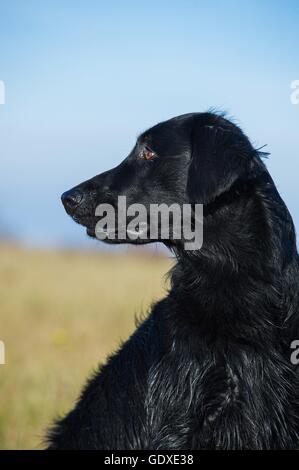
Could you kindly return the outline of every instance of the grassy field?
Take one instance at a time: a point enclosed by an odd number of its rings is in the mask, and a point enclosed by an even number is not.
[[[0,340],[5,342],[6,364],[0,366],[0,449],[41,449],[45,429],[57,415],[63,414],[72,407],[88,375],[133,331],[135,315],[147,311],[152,301],[159,299],[165,288],[164,274],[169,270],[171,263],[168,259],[151,255],[117,255],[93,253],[35,251],[0,245]]]

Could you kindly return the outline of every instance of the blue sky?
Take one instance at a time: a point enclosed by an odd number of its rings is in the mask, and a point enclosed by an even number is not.
[[[299,78],[298,30],[299,4],[295,1],[252,1],[248,2],[224,1],[207,2],[190,0],[154,1],[79,1],[62,0],[28,1],[2,0],[0,7],[0,79],[6,84],[6,104],[0,106],[0,224],[16,234],[19,240],[30,245],[70,245],[93,246],[94,241],[86,239],[83,228],[75,225],[65,214],[60,203],[60,194],[70,187],[114,165],[127,155],[141,131],[157,122],[182,113],[205,110],[212,107],[227,111],[242,127],[257,146],[267,144],[271,155],[268,166],[299,228],[299,186],[297,182],[299,166],[299,106],[290,103],[291,82]]]

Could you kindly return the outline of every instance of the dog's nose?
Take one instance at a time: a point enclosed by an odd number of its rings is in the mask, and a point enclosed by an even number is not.
[[[62,202],[65,208],[68,212],[72,212],[79,206],[83,199],[83,194],[80,190],[76,189],[71,189],[71,190],[64,192],[61,197]]]

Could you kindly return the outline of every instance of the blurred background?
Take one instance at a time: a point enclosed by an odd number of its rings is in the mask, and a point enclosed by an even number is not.
[[[183,113],[206,110],[212,107],[228,113],[245,131],[257,147],[266,144],[271,155],[267,164],[298,226],[299,222],[298,189],[299,105],[291,104],[291,82],[299,79],[298,34],[299,3],[294,0],[270,2],[253,0],[249,2],[184,0],[137,1],[49,0],[2,0],[0,4],[0,79],[5,83],[5,104],[0,106],[0,338],[5,343],[6,365],[0,365],[0,449],[40,448],[46,427],[53,418],[71,408],[88,374],[133,331],[135,314],[146,313],[151,303],[161,297],[167,285],[163,277],[173,263],[158,246],[151,250],[110,248],[86,237],[84,229],[76,225],[65,214],[60,202],[60,193],[80,182],[117,164],[129,153],[138,134],[157,122]]]

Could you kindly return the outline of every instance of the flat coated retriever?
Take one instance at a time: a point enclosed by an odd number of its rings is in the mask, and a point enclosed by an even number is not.
[[[89,382],[74,409],[54,426],[48,436],[50,449],[171,449],[182,450],[205,449],[290,449],[298,447],[299,431],[299,381],[296,366],[291,360],[291,343],[299,337],[299,321],[298,257],[293,221],[262,160],[260,152],[254,148],[241,129],[221,115],[208,112],[182,115],[156,125],[141,135],[129,156],[118,166],[79,185],[63,194],[62,200],[66,210],[74,220],[87,228],[87,233],[94,238],[97,219],[95,209],[99,203],[115,204],[119,195],[127,196],[128,204],[141,203],[147,206],[152,203],[203,204],[203,244],[200,250],[184,250],[182,240],[157,238],[174,252],[177,262],[171,273],[171,285],[168,296],[154,306],[149,315],[132,336]],[[132,240],[128,238],[122,242],[143,243],[149,240]]]

